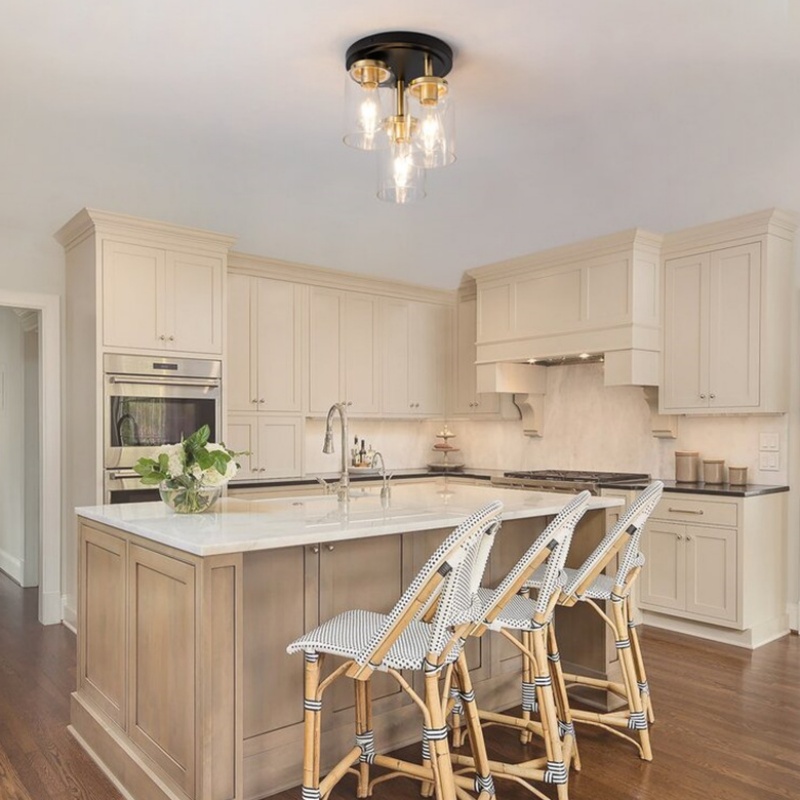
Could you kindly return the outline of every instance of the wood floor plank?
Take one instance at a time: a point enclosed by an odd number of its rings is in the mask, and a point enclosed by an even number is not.
[[[601,730],[585,726],[578,727],[583,772],[570,775],[570,800],[800,800],[800,639],[793,634],[753,652],[654,629],[644,629],[642,639],[657,720],[652,730],[654,761],[648,764],[638,759],[632,746]],[[70,692],[75,688],[75,636],[63,626],[41,627],[36,618],[36,590],[22,590],[0,573],[0,800],[122,800],[120,795],[67,731]],[[493,727],[486,734],[492,756],[518,761],[535,755],[511,733]],[[419,785],[404,779],[375,788],[374,800],[418,800]],[[520,786],[497,780],[498,800],[530,800],[531,795]],[[355,800],[354,782],[348,777],[334,791],[330,800]],[[296,788],[273,796],[273,800],[298,800],[301,792]],[[414,745],[397,753],[416,760],[420,748]],[[555,790],[547,787],[545,794],[555,799]]]

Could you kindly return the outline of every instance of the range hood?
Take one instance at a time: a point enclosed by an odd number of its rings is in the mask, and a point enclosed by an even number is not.
[[[477,286],[477,356],[479,391],[504,391],[525,392],[526,376],[552,364],[604,362],[604,383],[608,386],[628,385],[653,386],[659,385],[661,325],[660,300],[660,252],[662,236],[638,228],[468,271]],[[512,375],[521,382],[516,389]]]

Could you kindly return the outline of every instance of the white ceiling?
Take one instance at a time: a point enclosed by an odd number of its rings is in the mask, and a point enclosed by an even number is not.
[[[637,226],[664,231],[776,205],[800,210],[800,11],[797,0],[413,0],[402,3],[316,0],[270,3],[260,0],[4,0],[0,32],[0,171],[2,226],[27,226],[36,218],[49,236],[83,205],[235,234],[237,251],[453,288],[465,269],[580,239]],[[446,169],[428,173],[428,198],[409,208],[385,204],[375,199],[375,158],[340,144],[345,50],[354,40],[374,32],[405,29],[433,33],[453,45],[456,60],[450,78],[457,104],[458,161]]]

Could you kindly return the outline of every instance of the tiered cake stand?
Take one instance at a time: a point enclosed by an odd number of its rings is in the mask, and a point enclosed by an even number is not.
[[[442,440],[434,445],[432,450],[440,456],[439,460],[432,462],[428,465],[431,470],[442,472],[449,472],[462,470],[464,465],[458,456],[452,455],[460,452],[460,449],[450,444],[449,440],[455,437],[455,434],[449,431],[446,424],[444,428],[436,437]]]

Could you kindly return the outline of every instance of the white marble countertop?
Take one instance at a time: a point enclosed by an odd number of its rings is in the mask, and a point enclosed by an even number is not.
[[[554,515],[573,497],[569,494],[526,491],[488,486],[458,485],[441,480],[424,484],[393,486],[388,501],[382,500],[379,488],[351,488],[347,503],[339,502],[335,495],[266,499],[222,498],[211,512],[194,515],[175,514],[161,502],[156,502],[82,507],[75,509],[78,515],[192,554],[203,556],[321,543],[440,528],[453,528],[474,511],[495,499],[504,502],[503,520]],[[588,508],[604,508],[622,505],[621,498],[592,497]]]

